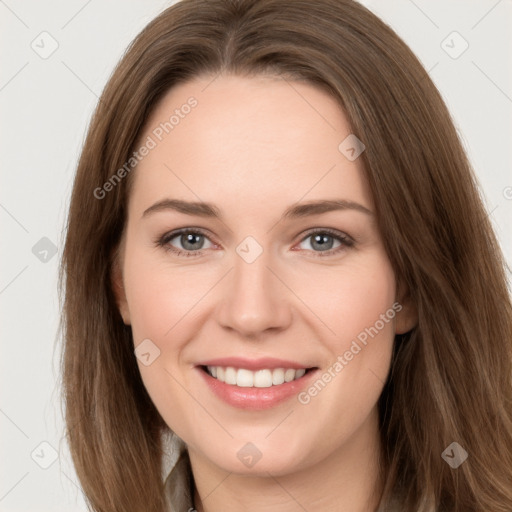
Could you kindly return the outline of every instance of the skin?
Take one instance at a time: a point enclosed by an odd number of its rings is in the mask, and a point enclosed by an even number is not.
[[[188,444],[195,485],[195,506],[198,511],[316,510],[361,512],[376,509],[381,491],[377,402],[389,371],[395,333],[408,332],[415,324],[415,312],[397,293],[396,280],[377,227],[373,203],[360,158],[350,162],[337,147],[352,132],[336,100],[309,84],[268,77],[247,78],[223,75],[212,81],[212,77],[200,77],[171,89],[154,110],[139,140],[144,141],[154,128],[193,95],[199,103],[136,167],[128,207],[128,218],[113,279],[119,309],[125,323],[131,325],[135,346],[149,338],[161,352],[149,367],[138,361],[142,379],[153,401],[168,426]],[[292,398],[266,411],[247,411],[230,406],[211,393],[195,367],[198,362],[216,357],[237,356],[256,358],[267,356],[295,360],[327,370],[361,332],[376,322],[398,300],[403,308],[306,406]],[[364,205],[371,213],[348,209],[280,221],[280,217],[289,206],[321,199],[342,199]],[[212,202],[220,209],[224,221],[165,210],[142,216],[147,208],[165,198]],[[180,228],[202,228],[208,235],[193,241],[199,256],[178,256],[155,243],[160,236]],[[308,230],[333,229],[355,240],[351,248],[336,238],[327,238],[326,256]],[[247,236],[252,236],[264,251],[253,263],[247,263],[235,250]],[[263,454],[251,469],[242,464],[236,454],[249,441]],[[177,235],[167,244],[183,250],[184,239]]]

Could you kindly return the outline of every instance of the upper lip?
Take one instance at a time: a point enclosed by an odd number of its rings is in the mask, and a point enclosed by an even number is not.
[[[207,360],[198,363],[197,366],[215,366],[241,368],[254,371],[264,369],[274,369],[278,368],[295,369],[305,369],[312,368],[312,366],[294,361],[267,357],[256,359],[249,359],[241,357],[226,357]]]

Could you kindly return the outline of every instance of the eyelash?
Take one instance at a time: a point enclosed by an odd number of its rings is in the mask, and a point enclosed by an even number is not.
[[[178,236],[184,234],[196,234],[204,236],[208,238],[206,232],[199,228],[183,228],[165,234],[155,240],[156,246],[163,248],[165,251],[174,253],[177,256],[192,257],[201,256],[205,250],[189,251],[178,249],[168,243]],[[346,234],[328,228],[312,230],[306,233],[299,243],[303,242],[308,238],[314,235],[321,234],[326,234],[340,241],[341,245],[335,249],[331,249],[327,251],[313,251],[314,257],[324,257],[333,256],[346,249],[355,246],[354,240]]]

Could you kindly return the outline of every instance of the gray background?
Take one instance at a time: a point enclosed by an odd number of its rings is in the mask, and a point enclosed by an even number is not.
[[[63,230],[75,167],[92,111],[109,76],[128,43],[155,16],[173,2],[133,0],[45,1],[0,0],[0,33],[3,63],[0,70],[1,152],[0,224],[2,228],[2,272],[0,278],[0,306],[2,310],[0,425],[2,440],[0,451],[0,511],[86,511],[64,438],[59,383],[60,341],[57,337],[59,307],[56,286],[57,270],[63,242]],[[487,208],[510,266],[512,259],[512,177],[511,173],[512,109],[511,37],[512,2],[508,0],[380,0],[362,2],[393,27],[419,57],[447,102],[480,181]]]

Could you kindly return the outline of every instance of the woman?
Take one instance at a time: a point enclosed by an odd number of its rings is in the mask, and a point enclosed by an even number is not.
[[[74,463],[87,499],[95,511],[196,510],[512,511],[512,332],[512,316],[502,257],[477,191],[475,179],[446,108],[423,67],[393,31],[361,5],[349,0],[183,0],[156,17],[133,42],[104,90],[83,149],[72,194],[61,277],[65,283],[63,368],[68,438]]]

